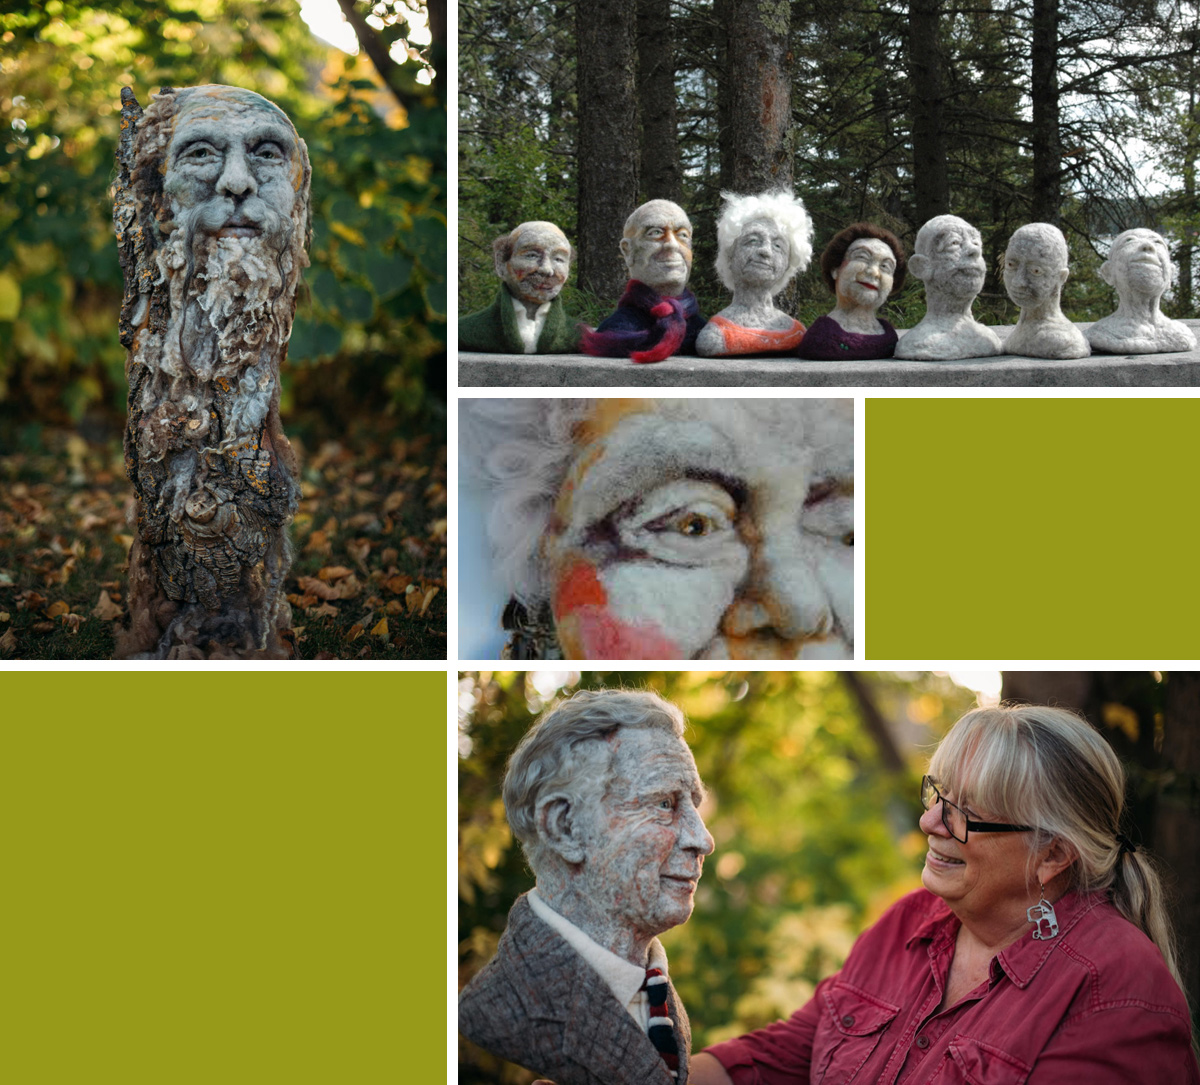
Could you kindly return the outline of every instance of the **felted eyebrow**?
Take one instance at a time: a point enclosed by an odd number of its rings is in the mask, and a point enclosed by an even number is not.
[[[195,125],[184,134],[178,147],[172,153],[172,161],[176,160],[188,149],[198,143],[208,142],[223,150],[228,148],[233,139],[227,125],[214,120],[207,123]],[[278,124],[267,122],[252,127],[240,140],[246,145],[267,142],[276,142],[292,153],[296,150],[295,139],[289,131]]]

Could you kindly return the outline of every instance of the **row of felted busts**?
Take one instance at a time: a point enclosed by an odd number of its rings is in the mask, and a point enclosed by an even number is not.
[[[1159,306],[1174,274],[1165,239],[1150,229],[1127,230],[1115,239],[1099,275],[1118,292],[1118,309],[1083,331],[1062,315],[1059,296],[1069,274],[1067,242],[1059,229],[1043,222],[1021,226],[1009,239],[1002,274],[1008,295],[1020,308],[1019,320],[1003,344],[994,331],[975,320],[971,309],[987,275],[979,231],[958,216],[941,215],[922,225],[907,261],[901,242],[888,231],[868,223],[857,223],[835,234],[820,257],[821,273],[837,304],[808,328],[776,307],[773,300],[812,259],[812,225],[800,199],[788,193],[772,192],[753,196],[727,195],[718,222],[717,274],[734,297],[727,307],[706,322],[687,283],[692,265],[692,228],[686,212],[672,201],[652,200],[636,209],[626,221],[619,247],[631,277],[615,311],[594,329],[580,327],[563,310],[558,295],[568,275],[573,250],[560,229],[549,222],[526,222],[494,242],[495,267],[502,286],[492,306],[459,321],[460,349],[502,353],[586,353],[652,363],[678,353],[717,356],[771,354],[823,360],[879,359],[946,360],[988,357],[1002,352],[1052,360],[1086,357],[1094,350],[1115,353],[1164,353],[1196,349],[1196,339],[1186,325],[1163,316]],[[927,313],[918,324],[902,336],[877,312],[892,292],[901,288],[908,271],[925,284]]]

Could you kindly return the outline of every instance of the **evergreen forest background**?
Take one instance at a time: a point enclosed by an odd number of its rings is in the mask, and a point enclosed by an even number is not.
[[[563,299],[590,323],[609,313],[626,277],[616,249],[624,217],[642,200],[660,197],[679,201],[692,216],[697,242],[692,284],[706,313],[728,301],[713,271],[719,193],[793,186],[814,219],[816,256],[836,230],[862,218],[893,229],[911,247],[917,228],[938,213],[957,213],[981,229],[989,272],[975,315],[986,323],[1012,323],[1017,313],[1004,292],[998,269],[1009,236],[1027,221],[1050,221],[1065,230],[1073,259],[1063,310],[1074,320],[1094,320],[1115,309],[1115,294],[1096,274],[1108,239],[1122,229],[1147,225],[1166,232],[1178,270],[1178,285],[1163,307],[1171,316],[1197,316],[1194,253],[1200,216],[1195,174],[1200,145],[1200,5],[1180,0],[991,0],[968,6],[949,0],[543,0],[464,0],[459,6],[460,311],[486,306],[496,291],[489,242],[524,219],[549,219],[559,223],[578,248],[578,264]],[[806,324],[832,306],[817,269],[811,266],[781,300]],[[911,326],[925,313],[921,284],[912,280],[883,310],[898,326]]]
[[[258,91],[284,108],[307,143],[312,166],[313,241],[282,379],[284,428],[301,453],[303,500],[293,533],[300,553],[289,582],[304,657],[445,658],[446,73],[446,0],[338,0],[360,43],[355,57],[314,37],[294,0],[49,0],[0,6],[0,591],[0,658],[105,658],[112,652],[111,623],[123,621],[122,585],[129,534],[121,443],[127,391],[117,324],[123,285],[110,218],[121,88],[129,85],[144,108],[161,87],[224,83]]]
[[[828,672],[536,672],[464,672],[459,680],[459,980],[462,987],[493,955],[510,907],[534,882],[505,819],[500,787],[508,757],[541,710],[578,688],[651,688],[678,704],[689,719],[688,741],[709,794],[702,812],[717,847],[707,861],[690,922],[663,935],[674,981],[691,1017],[694,1050],[788,1015],[807,1000],[817,982],[837,969],[859,933],[901,895],[919,886],[926,839],[917,827],[919,782],[935,743],[974,704],[1006,699],[1073,707],[1097,725],[1126,765],[1132,838],[1155,853],[1165,870],[1193,1006],[1200,1006],[1200,873],[1195,862],[1195,841],[1200,838],[1200,745],[1193,719],[1200,708],[1200,675],[1178,672],[1011,672],[984,674]],[[460,1037],[460,1085],[528,1085],[536,1076],[499,1060]]]

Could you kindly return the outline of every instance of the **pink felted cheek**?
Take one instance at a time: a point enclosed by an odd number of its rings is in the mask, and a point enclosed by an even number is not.
[[[674,659],[682,657],[678,645],[653,623],[628,623],[615,618],[605,606],[585,605],[570,614],[570,623],[573,627],[574,638],[581,650],[579,658],[596,659]]]

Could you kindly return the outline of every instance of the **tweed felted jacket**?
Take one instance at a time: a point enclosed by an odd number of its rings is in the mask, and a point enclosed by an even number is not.
[[[562,1085],[672,1085],[672,1076],[648,1037],[599,976],[559,934],[535,915],[524,895],[513,906],[495,956],[459,995],[459,1030],[466,1038],[499,1056],[522,1065]],[[672,984],[669,994],[680,1048],[678,1085],[686,1083],[691,1037],[687,1015]]]
[[[517,328],[516,317],[507,285],[501,284],[497,297],[488,308],[462,318],[459,322],[459,349],[491,353],[524,354],[524,344]],[[578,323],[566,314],[559,296],[550,303],[550,308],[538,339],[536,354],[574,353],[578,351],[580,332]]]

